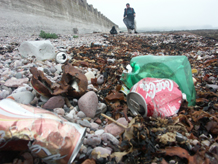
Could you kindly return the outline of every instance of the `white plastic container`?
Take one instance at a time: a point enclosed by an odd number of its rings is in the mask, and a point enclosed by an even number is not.
[[[19,48],[20,55],[27,58],[27,57],[31,56],[35,56],[37,59],[38,60],[44,60],[51,59],[55,59],[55,55],[56,56],[54,47],[49,40],[44,40],[42,41],[25,41],[22,43],[21,44]]]

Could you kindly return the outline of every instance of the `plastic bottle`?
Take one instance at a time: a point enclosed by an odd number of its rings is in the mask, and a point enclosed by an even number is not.
[[[130,64],[132,68],[132,72],[128,73],[123,73],[121,79],[129,89],[135,84],[142,79],[146,77],[161,78],[171,79],[172,80],[176,82],[179,86],[181,91],[186,94],[187,99],[188,103],[188,106],[193,106],[195,105],[196,97],[196,92],[195,90],[193,81],[192,76],[191,66],[186,56],[159,56],[147,55],[145,56],[141,56],[135,57],[131,59]]]

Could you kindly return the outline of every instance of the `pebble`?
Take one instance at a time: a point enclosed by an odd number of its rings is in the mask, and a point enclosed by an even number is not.
[[[43,72],[44,70],[44,68],[43,67],[39,67],[36,69]]]
[[[89,91],[93,91],[97,92],[98,90],[92,85],[94,84],[89,84],[87,88]]]
[[[77,123],[84,127],[90,128],[91,126],[91,125],[88,121],[82,120],[78,120],[78,122]]]
[[[1,100],[7,97],[11,94],[11,92],[7,90],[2,90],[0,93],[0,100]]]
[[[89,156],[93,150],[93,148],[89,146],[87,149],[87,151],[86,155],[88,155]]]
[[[105,158],[110,155],[111,155],[111,151],[112,152],[110,149],[101,147],[95,147],[92,152],[91,155],[92,153],[92,158],[95,159],[97,159],[98,156],[104,156]]]
[[[100,85],[104,83],[104,77],[105,76],[101,75],[97,78],[97,84]]]
[[[206,140],[204,140],[200,143],[204,146],[208,146],[209,148],[210,144],[210,141]]]
[[[109,133],[104,133],[101,135],[101,139],[106,142],[107,142],[107,140],[111,141],[114,145],[118,145],[119,144],[119,140],[111,134]]]
[[[57,71],[56,71],[59,75],[62,71],[62,64],[57,64],[55,67]]]
[[[23,64],[21,60],[15,60],[14,63],[14,67],[16,68],[20,66],[22,66],[22,64]]]
[[[106,125],[105,130],[106,133],[109,133],[115,136],[117,136],[122,133],[123,133],[125,129],[122,127],[121,127],[114,123],[110,123],[112,124]],[[128,120],[127,122],[126,120],[124,117],[120,118],[116,121],[124,125],[125,126],[129,125],[128,124]]]
[[[77,113],[77,116],[80,118],[85,118],[86,116],[84,112],[80,111]]]
[[[107,111],[107,107],[105,103],[98,103],[96,114],[103,113]]]
[[[49,69],[51,73],[54,73],[58,70],[53,66],[49,68]]]
[[[66,111],[62,108],[56,108],[52,110],[55,111],[53,112],[61,116],[64,116],[65,112]]]
[[[49,99],[49,98],[41,95],[39,99],[43,102],[47,102]]]
[[[87,159],[81,164],[96,164],[95,160],[91,159]]]
[[[95,131],[95,135],[100,135],[104,133],[104,129],[100,129],[100,130]]]
[[[85,138],[83,142],[85,145],[89,145],[93,147],[97,147],[96,146],[101,144],[101,138],[97,136],[93,136],[93,134],[91,137]]]
[[[18,79],[20,79],[24,76],[20,73],[18,73],[14,76]]]
[[[218,85],[212,84],[207,84],[207,87],[210,88],[217,90],[218,89]]]
[[[44,68],[43,72],[47,74],[47,75],[51,75],[51,71],[47,68]]]
[[[62,108],[64,106],[65,102],[64,98],[61,96],[54,96],[50,98],[43,106],[43,108],[53,110],[55,108]]]
[[[97,118],[95,121],[96,123],[101,124],[102,123],[101,119]]]
[[[92,129],[93,129],[97,130],[99,127],[100,126],[96,123],[90,123]]]
[[[93,72],[89,71],[86,73],[85,72],[85,76],[86,76],[88,81],[91,81],[92,78],[95,78],[95,76]]]
[[[218,143],[216,142],[212,144],[209,149],[209,152],[211,152],[215,151],[217,153],[216,149],[217,151],[218,149]]]
[[[71,119],[75,118],[76,114],[76,111],[75,110],[71,110],[66,116],[67,117],[70,119]]]
[[[94,93],[96,92],[90,91],[88,92],[81,97],[78,101],[78,105],[80,110],[84,112],[87,117],[93,118],[95,116],[97,108],[98,102],[98,98],[96,94]]]
[[[18,79],[14,77],[13,77],[9,79],[5,82],[5,84],[4,85],[8,87],[17,87],[21,86],[21,85],[29,82],[29,79],[27,78]]]
[[[22,91],[24,92],[20,92],[14,93],[12,94],[7,97],[8,98],[12,99],[19,103],[24,104],[30,104],[30,103],[33,99],[35,96],[32,92],[28,91]]]
[[[32,105],[37,105],[39,100],[37,97],[33,97],[35,98],[29,103]]]
[[[31,91],[32,90],[32,86],[31,88],[28,84],[23,84],[23,85],[14,90],[12,93],[15,93],[27,91]]]
[[[78,104],[78,100],[77,99],[73,99],[72,101],[72,105],[75,106],[79,105]]]

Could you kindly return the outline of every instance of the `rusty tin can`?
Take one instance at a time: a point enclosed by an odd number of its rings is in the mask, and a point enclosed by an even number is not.
[[[178,85],[173,81],[169,79],[148,78],[144,78],[137,83],[131,88],[129,93],[127,96],[127,103],[128,107],[133,114],[134,115],[136,115],[141,114],[142,116],[163,117],[171,116],[177,113],[181,105],[182,99],[182,93],[180,90]]]
[[[39,157],[47,163],[58,164],[71,164],[79,151],[82,144],[85,136],[86,128],[81,127],[80,125],[69,122],[63,118],[49,111],[31,106],[27,105],[20,104],[10,99],[4,99],[0,101],[0,151],[16,150],[17,151],[31,151],[35,155]]]

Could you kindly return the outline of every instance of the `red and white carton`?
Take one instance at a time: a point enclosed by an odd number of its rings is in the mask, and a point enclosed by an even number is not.
[[[128,107],[134,115],[136,115],[140,114],[143,116],[162,117],[166,117],[171,116],[177,113],[181,105],[182,99],[182,93],[180,90],[178,85],[173,81],[169,79],[149,78],[144,78],[137,83],[130,89],[130,93],[127,96],[127,103]]]
[[[18,151],[25,151],[29,150],[35,155],[39,157],[47,163],[58,164],[71,164],[79,151],[84,139],[85,135],[86,129],[76,124],[69,122],[65,119],[49,111],[31,106],[17,103],[13,100],[9,99],[4,99],[0,101],[0,151],[5,151],[9,150]]]

